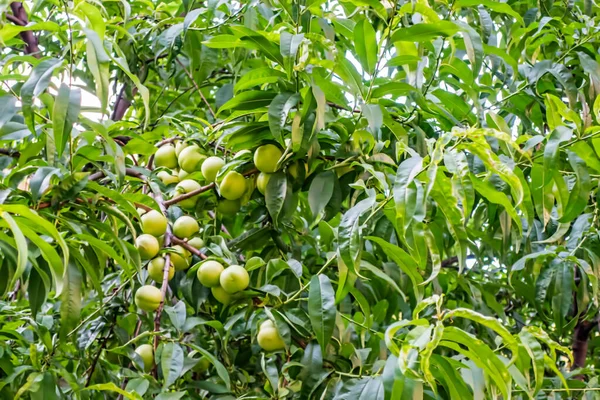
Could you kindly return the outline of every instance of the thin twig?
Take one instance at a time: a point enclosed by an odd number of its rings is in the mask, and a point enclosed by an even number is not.
[[[214,182],[195,190],[178,196],[164,202],[164,205],[167,207],[205,192],[209,191],[215,187],[215,183]],[[259,170],[254,169],[243,174],[244,176],[248,176],[256,174]]]
[[[201,258],[202,259],[206,259],[207,257],[206,255],[201,252],[197,249],[188,244],[187,242],[178,238],[174,236],[172,236],[172,243],[176,245],[179,245],[193,254]]]
[[[180,65],[187,75],[196,89],[200,96],[210,112],[214,119],[216,119],[216,115],[209,103],[203,94],[200,88],[196,82],[191,74],[183,64],[177,57],[176,60],[179,65]]]

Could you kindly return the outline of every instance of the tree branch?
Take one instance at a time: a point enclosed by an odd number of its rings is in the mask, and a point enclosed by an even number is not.
[[[38,41],[31,30],[27,30],[20,33],[20,37],[26,43],[25,49],[25,53],[33,56],[37,58],[41,58],[40,50],[38,46]],[[16,24],[22,26],[26,26],[29,22],[28,18],[27,13],[21,2],[14,2],[10,4],[10,6],[13,14],[10,18],[7,14],[7,19]]]
[[[201,252],[197,249],[188,244],[187,242],[178,238],[174,236],[172,236],[172,243],[179,245],[189,251],[193,254],[201,258],[202,259],[206,259],[207,257],[206,255]]]

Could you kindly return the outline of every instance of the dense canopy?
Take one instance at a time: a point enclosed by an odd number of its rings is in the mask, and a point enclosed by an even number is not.
[[[597,196],[600,172],[600,8],[593,1],[513,0],[252,0],[12,1],[0,1],[0,399],[46,399],[456,399],[597,398],[600,394],[598,355],[600,246]]]

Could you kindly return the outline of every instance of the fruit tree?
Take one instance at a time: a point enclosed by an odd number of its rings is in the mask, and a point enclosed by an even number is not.
[[[0,10],[0,399],[429,399],[593,399],[600,395],[599,279],[600,255],[598,192],[600,177],[600,7],[593,0],[206,0],[62,0],[4,1]]]

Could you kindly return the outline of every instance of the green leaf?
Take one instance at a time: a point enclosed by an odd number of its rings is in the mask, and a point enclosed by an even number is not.
[[[335,298],[335,294],[329,278],[324,274],[313,276],[310,281],[308,301],[308,312],[312,328],[320,345],[323,352],[325,352],[334,330],[336,315]]]
[[[507,195],[502,192],[497,190],[489,181],[480,181],[475,175],[471,174],[470,178],[474,189],[481,194],[481,196],[490,202],[496,204],[501,205],[512,219],[518,228],[520,234],[522,234],[522,225],[520,216],[517,213]]]
[[[459,27],[455,23],[448,21],[441,21],[434,24],[428,24],[422,23],[411,26],[407,28],[400,28],[393,33],[390,40],[393,42],[407,41],[408,42],[426,42],[440,36],[447,37],[452,36],[459,31]]]
[[[381,247],[383,251],[393,262],[397,264],[404,273],[408,276],[412,283],[414,294],[419,302],[423,296],[423,290],[421,286],[423,279],[419,272],[416,261],[404,250],[378,237],[369,236],[367,239],[376,243]]]
[[[54,140],[57,151],[57,157],[60,158],[71,138],[71,132],[73,125],[77,121],[81,104],[81,92],[78,88],[72,89],[67,85],[63,83],[60,88],[54,105],[53,116],[53,130]]]
[[[323,211],[331,199],[334,192],[335,174],[332,170],[322,172],[313,179],[311,183],[308,195],[308,201],[312,213],[315,218]]]
[[[180,376],[183,370],[184,358],[184,354],[182,349],[178,343],[168,342],[163,345],[161,356],[161,368],[163,376],[163,389],[169,388]]]
[[[8,213],[3,211],[0,215],[1,215],[8,225],[13,235],[17,252],[18,252],[17,259],[16,269],[9,283],[8,287],[12,289],[15,285],[16,281],[21,278],[25,270],[28,256],[28,248],[26,240],[21,230],[14,219]]]
[[[363,69],[366,72],[370,75],[374,74],[378,59],[378,47],[376,37],[376,33],[371,23],[366,18],[356,24],[354,30],[354,38],[355,48],[358,58]]]
[[[407,218],[407,205],[409,201],[409,186],[423,170],[423,159],[418,155],[407,159],[400,164],[397,171],[393,189],[393,193],[396,209],[396,217],[400,228],[405,229],[409,226],[411,220]]]
[[[103,41],[96,31],[87,28],[83,28],[83,31],[87,37],[86,46],[87,65],[94,79],[96,87],[96,96],[100,99],[102,113],[107,110],[109,91],[109,67],[111,59],[105,50]]]
[[[358,72],[354,66],[349,60],[343,58],[336,63],[334,72],[339,75],[343,82],[348,85],[351,91],[355,95],[361,95],[364,99],[364,88],[361,76]]]
[[[573,152],[569,150],[567,151],[570,164],[577,177],[577,181],[571,191],[567,205],[563,214],[559,221],[562,223],[569,222],[575,219],[586,209],[592,186],[591,180],[584,161]]]
[[[545,359],[544,361],[545,354],[540,344],[530,332],[524,329],[518,334],[521,341],[532,361],[536,383],[533,395],[536,395],[541,389],[543,385],[545,365]]]
[[[238,93],[238,92],[253,88],[256,86],[261,86],[268,83],[275,83],[282,79],[286,79],[286,74],[280,71],[266,67],[251,70],[242,76],[237,82],[234,87],[234,93]]]
[[[295,58],[297,53],[300,45],[304,39],[305,34],[291,34],[285,31],[280,34],[280,52],[283,57],[288,57]]]
[[[286,175],[281,171],[271,174],[271,176],[266,186],[265,196],[265,200],[267,208],[275,225],[278,223],[288,191],[288,184]]]
[[[228,389],[231,389],[231,383],[228,371],[218,359],[214,355],[202,348],[192,343],[187,344],[194,350],[199,352],[205,357],[214,365],[216,370],[219,377],[224,383]]]
[[[454,3],[454,8],[463,8],[470,7],[483,6],[491,10],[499,13],[503,13],[509,15],[514,18],[523,25],[523,19],[521,15],[517,12],[511,8],[511,6],[505,3],[498,2],[491,0],[459,0]]]
[[[111,382],[107,383],[92,385],[84,388],[81,390],[89,390],[106,391],[119,393],[121,395],[125,398],[132,400],[140,400],[143,398],[136,393],[131,393],[126,391],[122,389],[118,386]]]
[[[238,94],[221,106],[216,114],[219,114],[224,111],[233,110],[253,110],[262,107],[268,106],[273,100],[275,96],[275,93],[266,91],[247,91]]]
[[[360,217],[375,204],[375,195],[369,195],[369,197],[361,201],[345,213],[343,216],[338,229],[338,242],[339,244],[338,251],[344,262],[351,272],[355,272],[359,261],[362,248],[362,239],[360,235],[361,228],[359,222]]]
[[[354,379],[350,379],[344,383],[340,390],[333,398],[335,400],[350,400],[361,399],[384,400],[384,390],[382,380],[378,377],[364,377],[366,378]]]
[[[143,85],[138,76],[130,71],[127,59],[119,46],[115,45],[113,48],[117,54],[117,57],[115,57],[110,54],[109,55],[111,59],[127,76],[134,84],[143,101],[145,113],[144,114],[144,129],[148,125],[150,118],[150,95],[149,91],[146,86]]]
[[[23,85],[20,90],[23,113],[26,122],[31,132],[35,132],[33,105],[33,98],[39,96],[45,91],[49,84],[55,70],[62,66],[63,61],[58,59],[50,58],[42,61],[36,66],[32,70],[27,80]]]
[[[80,272],[73,263],[70,262],[65,272],[63,289],[61,293],[61,303],[60,307],[61,325],[61,337],[64,341],[68,332],[70,332],[78,323],[80,319],[82,294],[82,277]]]
[[[290,110],[297,105],[300,99],[300,95],[297,93],[279,93],[272,101],[269,106],[268,117],[270,130],[274,137],[279,143],[283,143],[283,137],[282,130],[285,125]]]

